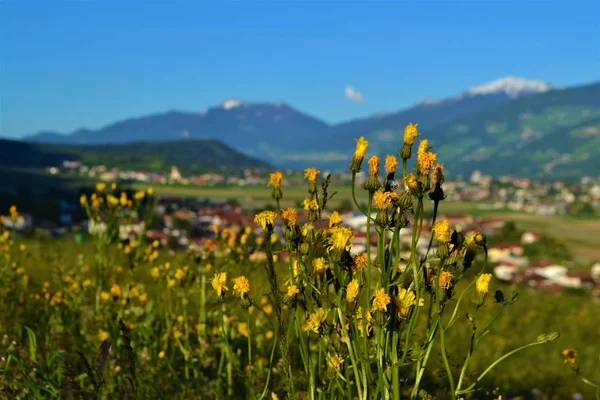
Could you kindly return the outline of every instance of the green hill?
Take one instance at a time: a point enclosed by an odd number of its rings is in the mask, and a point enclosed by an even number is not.
[[[79,160],[88,165],[104,165],[110,168],[115,167],[122,169],[129,169],[159,172],[167,172],[172,165],[176,165],[182,173],[187,174],[208,172],[231,171],[248,168],[265,169],[269,167],[267,163],[243,154],[216,140],[183,140],[164,142],[148,142],[104,145],[66,145],[33,143],[0,139],[0,167],[11,168],[42,168],[50,166],[60,166],[64,160]]]
[[[452,168],[452,173],[470,173],[474,168],[493,175],[513,174],[538,178],[577,178],[583,175],[596,175],[600,170],[600,83],[570,89],[558,90],[519,99],[492,107],[484,111],[463,117],[425,133],[442,157]]]

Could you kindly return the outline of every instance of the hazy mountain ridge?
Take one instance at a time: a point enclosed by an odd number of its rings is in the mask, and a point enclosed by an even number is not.
[[[84,129],[67,136],[56,137],[47,132],[27,138],[34,141],[66,141],[79,143],[149,141],[160,141],[187,138],[218,138],[231,147],[283,167],[302,168],[312,164],[324,169],[342,170],[346,168],[354,146],[354,138],[364,136],[370,141],[370,151],[381,154],[395,154],[402,141],[403,128],[409,122],[418,123],[420,130],[440,152],[440,158],[457,173],[465,173],[474,168],[497,175],[511,170],[513,174],[546,177],[561,171],[567,176],[579,175],[595,163],[594,150],[585,147],[598,141],[596,114],[600,105],[599,83],[574,88],[558,89],[545,82],[508,77],[468,89],[457,95],[435,99],[424,99],[408,109],[350,121],[332,126],[280,102],[268,103],[251,103],[233,99],[199,113],[173,111],[166,113],[125,120],[94,131]],[[563,138],[573,134],[573,139],[565,146]],[[578,130],[590,133],[577,135],[571,131]]]

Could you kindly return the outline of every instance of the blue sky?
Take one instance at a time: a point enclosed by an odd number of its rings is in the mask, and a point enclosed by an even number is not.
[[[559,85],[570,85],[600,80],[600,1],[547,2],[543,1],[388,2],[302,1],[92,1],[20,1],[0,0],[0,136],[17,137],[44,129],[68,132],[80,127],[97,128],[123,118],[176,109],[200,111],[229,97],[251,100],[284,101],[301,110],[332,123],[376,113],[404,108],[421,98],[455,94],[466,88],[508,75],[544,80]],[[364,95],[365,102],[352,102],[343,95],[346,84]]]

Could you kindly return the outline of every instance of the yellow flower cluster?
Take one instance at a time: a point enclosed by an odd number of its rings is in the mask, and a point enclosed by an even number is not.
[[[435,224],[433,230],[434,234],[434,238],[438,241],[442,243],[446,243],[450,242],[451,236],[449,225],[448,221],[445,219],[436,223]]]
[[[418,124],[414,124],[410,123],[409,124],[405,126],[403,142],[409,146],[413,144],[418,136],[419,136],[419,133],[417,128]]]
[[[305,328],[307,331],[311,331],[318,334],[322,325],[325,321],[327,317],[327,312],[321,307],[316,310],[311,314],[310,314]]]
[[[384,288],[379,288],[376,292],[372,304],[372,309],[374,312],[381,311],[387,311],[387,305],[391,302],[391,298],[386,292]]]
[[[228,289],[226,286],[227,274],[226,272],[222,272],[220,273],[216,273],[211,280],[211,284],[217,295],[217,296],[222,297]]]
[[[277,217],[277,213],[270,211],[266,210],[268,211],[263,211],[256,215],[255,214],[254,222],[260,226],[263,230],[263,231],[267,230],[267,226],[272,226]]]
[[[309,180],[309,182],[314,183],[316,183],[318,176],[320,172],[316,168],[312,167],[304,170],[304,178]]]
[[[395,192],[385,192],[380,190],[375,192],[373,198],[376,208],[380,210],[386,210],[392,203],[394,201],[398,199],[398,194]]]
[[[282,210],[282,218],[287,226],[291,228],[296,225],[297,217],[297,213],[295,209],[290,207],[284,210]]]
[[[233,279],[234,286],[233,287],[234,292],[241,297],[244,298],[248,295],[250,288],[249,280],[244,276],[240,276],[240,277]]]
[[[281,186],[281,182],[283,178],[283,175],[281,171],[277,171],[275,172],[270,174],[269,181],[267,185],[271,185],[275,188],[279,188]]]
[[[319,205],[317,200],[315,199],[308,199],[308,198],[303,201],[303,207],[305,211],[318,211],[319,209]]]

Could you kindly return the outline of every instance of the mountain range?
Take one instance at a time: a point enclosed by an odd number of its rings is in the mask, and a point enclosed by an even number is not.
[[[600,154],[600,83],[594,83],[578,87],[558,88],[545,82],[508,77],[490,83],[470,88],[457,95],[443,98],[420,100],[411,108],[332,125],[297,110],[283,102],[257,103],[229,99],[202,112],[174,111],[116,122],[96,130],[82,129],[72,133],[42,132],[24,138],[31,142],[74,144],[95,144],[168,141],[179,139],[216,139],[239,151],[281,167],[299,168],[313,165],[324,169],[341,170],[346,168],[354,146],[353,138],[364,135],[370,142],[370,150],[381,155],[394,154],[401,145],[403,128],[409,122],[418,123],[420,132],[430,141],[451,173],[465,174],[475,169],[496,175],[511,174],[541,178],[574,178],[587,174],[598,174]]]

